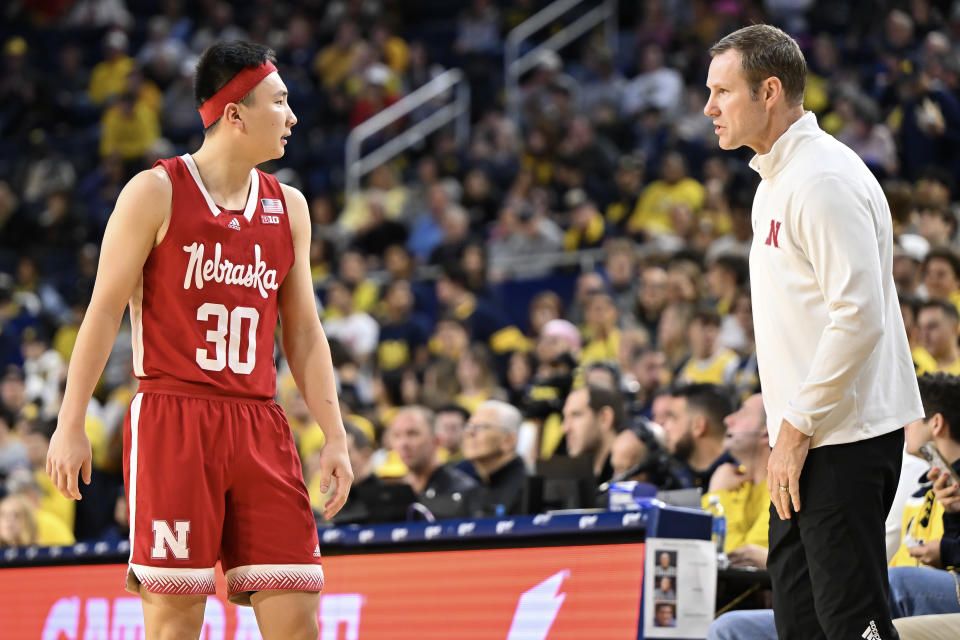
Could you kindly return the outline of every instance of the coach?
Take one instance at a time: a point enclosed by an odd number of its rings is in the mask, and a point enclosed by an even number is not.
[[[752,217],[754,237],[749,258],[758,362],[772,450],[768,466],[768,488],[772,497],[768,566],[773,585],[773,602],[779,639],[860,638],[878,640],[897,638],[888,611],[884,524],[898,482],[903,444],[902,426],[924,416],[892,274],[892,232],[890,211],[878,182],[855,153],[819,128],[815,116],[802,109],[807,64],[796,42],[781,30],[767,25],[754,25],[729,34],[712,47],[707,84],[711,94],[703,112],[713,120],[721,149],[751,148],[757,153],[749,164],[763,178],[754,199]]]

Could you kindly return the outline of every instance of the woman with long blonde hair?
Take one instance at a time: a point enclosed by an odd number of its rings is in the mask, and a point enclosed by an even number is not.
[[[22,495],[12,495],[0,500],[0,548],[29,546],[37,543],[38,529],[32,506]]]

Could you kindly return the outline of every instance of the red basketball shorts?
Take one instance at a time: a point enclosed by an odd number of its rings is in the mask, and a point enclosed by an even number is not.
[[[323,581],[317,530],[291,432],[282,410],[272,401],[179,395],[149,391],[136,394],[124,425],[124,479],[129,508],[131,546],[126,588],[136,594],[142,588],[157,594],[215,594],[214,566],[219,558],[226,577],[229,599],[236,604],[249,604],[250,593],[262,590],[322,591]]]

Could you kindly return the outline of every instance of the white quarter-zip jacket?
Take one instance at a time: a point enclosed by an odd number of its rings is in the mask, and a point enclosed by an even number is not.
[[[924,415],[892,273],[892,222],[888,204],[877,180],[854,152],[819,128],[814,114],[807,112],[782,135],[767,154],[754,156],[749,165],[763,177],[751,209],[754,237],[749,259],[758,365],[771,445],[776,442],[782,419],[812,438],[811,447],[855,442],[889,433]]]

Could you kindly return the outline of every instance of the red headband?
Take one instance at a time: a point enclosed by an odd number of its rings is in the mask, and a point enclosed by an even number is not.
[[[267,61],[255,67],[248,67],[241,70],[224,86],[200,106],[198,110],[202,118],[205,130],[221,118],[226,104],[238,102],[252,90],[264,77],[277,70],[273,63]]]

